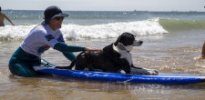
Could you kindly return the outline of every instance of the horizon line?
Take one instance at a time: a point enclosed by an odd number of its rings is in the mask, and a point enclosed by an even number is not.
[[[158,10],[137,10],[133,9],[135,10],[62,10],[65,11],[92,11],[90,12],[95,11],[102,12],[100,11],[104,12],[108,11],[109,13],[109,11],[114,12],[124,12],[122,11],[127,12],[205,12],[205,11],[190,10],[180,10],[182,11],[178,10],[170,10],[164,11],[160,10],[162,11]],[[40,10],[26,9],[2,9],[2,11],[14,10],[15,11],[21,10],[24,11],[43,11],[45,10]]]

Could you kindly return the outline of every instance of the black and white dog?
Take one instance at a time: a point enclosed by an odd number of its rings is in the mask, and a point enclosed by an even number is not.
[[[83,70],[86,68],[90,71],[94,71],[113,72],[117,73],[123,70],[124,72],[129,74],[132,73],[131,68],[132,70],[134,69],[135,74],[143,74],[154,75],[159,73],[155,70],[153,70],[142,68],[136,67],[133,65],[132,58],[130,52],[134,46],[141,46],[143,43],[143,41],[139,41],[135,40],[135,36],[133,34],[126,32],[122,33],[115,42],[103,48],[103,50],[99,51],[87,51],[81,52],[71,64],[69,67],[69,69],[73,69],[72,68],[75,64],[75,69],[78,70]]]

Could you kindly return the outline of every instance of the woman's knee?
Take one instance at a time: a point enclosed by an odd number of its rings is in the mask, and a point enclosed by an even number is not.
[[[21,76],[28,77],[36,76],[37,74],[35,71],[28,67],[31,67],[23,64],[13,64],[9,66],[10,72],[15,75]]]

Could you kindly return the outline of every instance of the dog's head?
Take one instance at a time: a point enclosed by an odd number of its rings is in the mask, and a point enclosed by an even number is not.
[[[114,44],[116,46],[120,49],[123,50],[129,51],[130,52],[134,46],[141,46],[143,43],[143,41],[139,40],[135,40],[135,36],[133,34],[126,32],[123,33],[119,36],[117,40]]]

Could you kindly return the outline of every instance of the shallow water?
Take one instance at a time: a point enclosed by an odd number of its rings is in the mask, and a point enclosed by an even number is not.
[[[34,78],[27,78],[10,75],[10,72],[8,71],[7,64],[10,56],[20,43],[20,41],[8,41],[4,42],[0,41],[0,59],[1,57],[0,66],[0,99],[5,100],[71,100],[126,100],[191,100],[204,100],[205,84],[181,85],[171,85],[145,84],[112,83],[108,82],[99,82],[82,80],[70,79],[61,77],[53,76],[42,77]],[[201,54],[201,48],[203,44],[205,35],[205,31],[201,31],[196,31],[173,33],[166,34],[162,35],[146,36],[137,37],[138,39],[142,39],[145,43],[140,47],[134,48],[133,52],[132,50],[134,64],[137,66],[156,69],[163,73],[175,73],[198,74],[205,74],[205,60],[196,59]],[[76,45],[99,48],[103,48],[104,46],[109,44],[115,40],[115,38],[113,39],[87,40],[73,41],[67,41],[68,44]],[[62,54],[56,51],[51,49],[43,54],[43,58],[57,65],[68,65],[70,62],[65,59]]]

